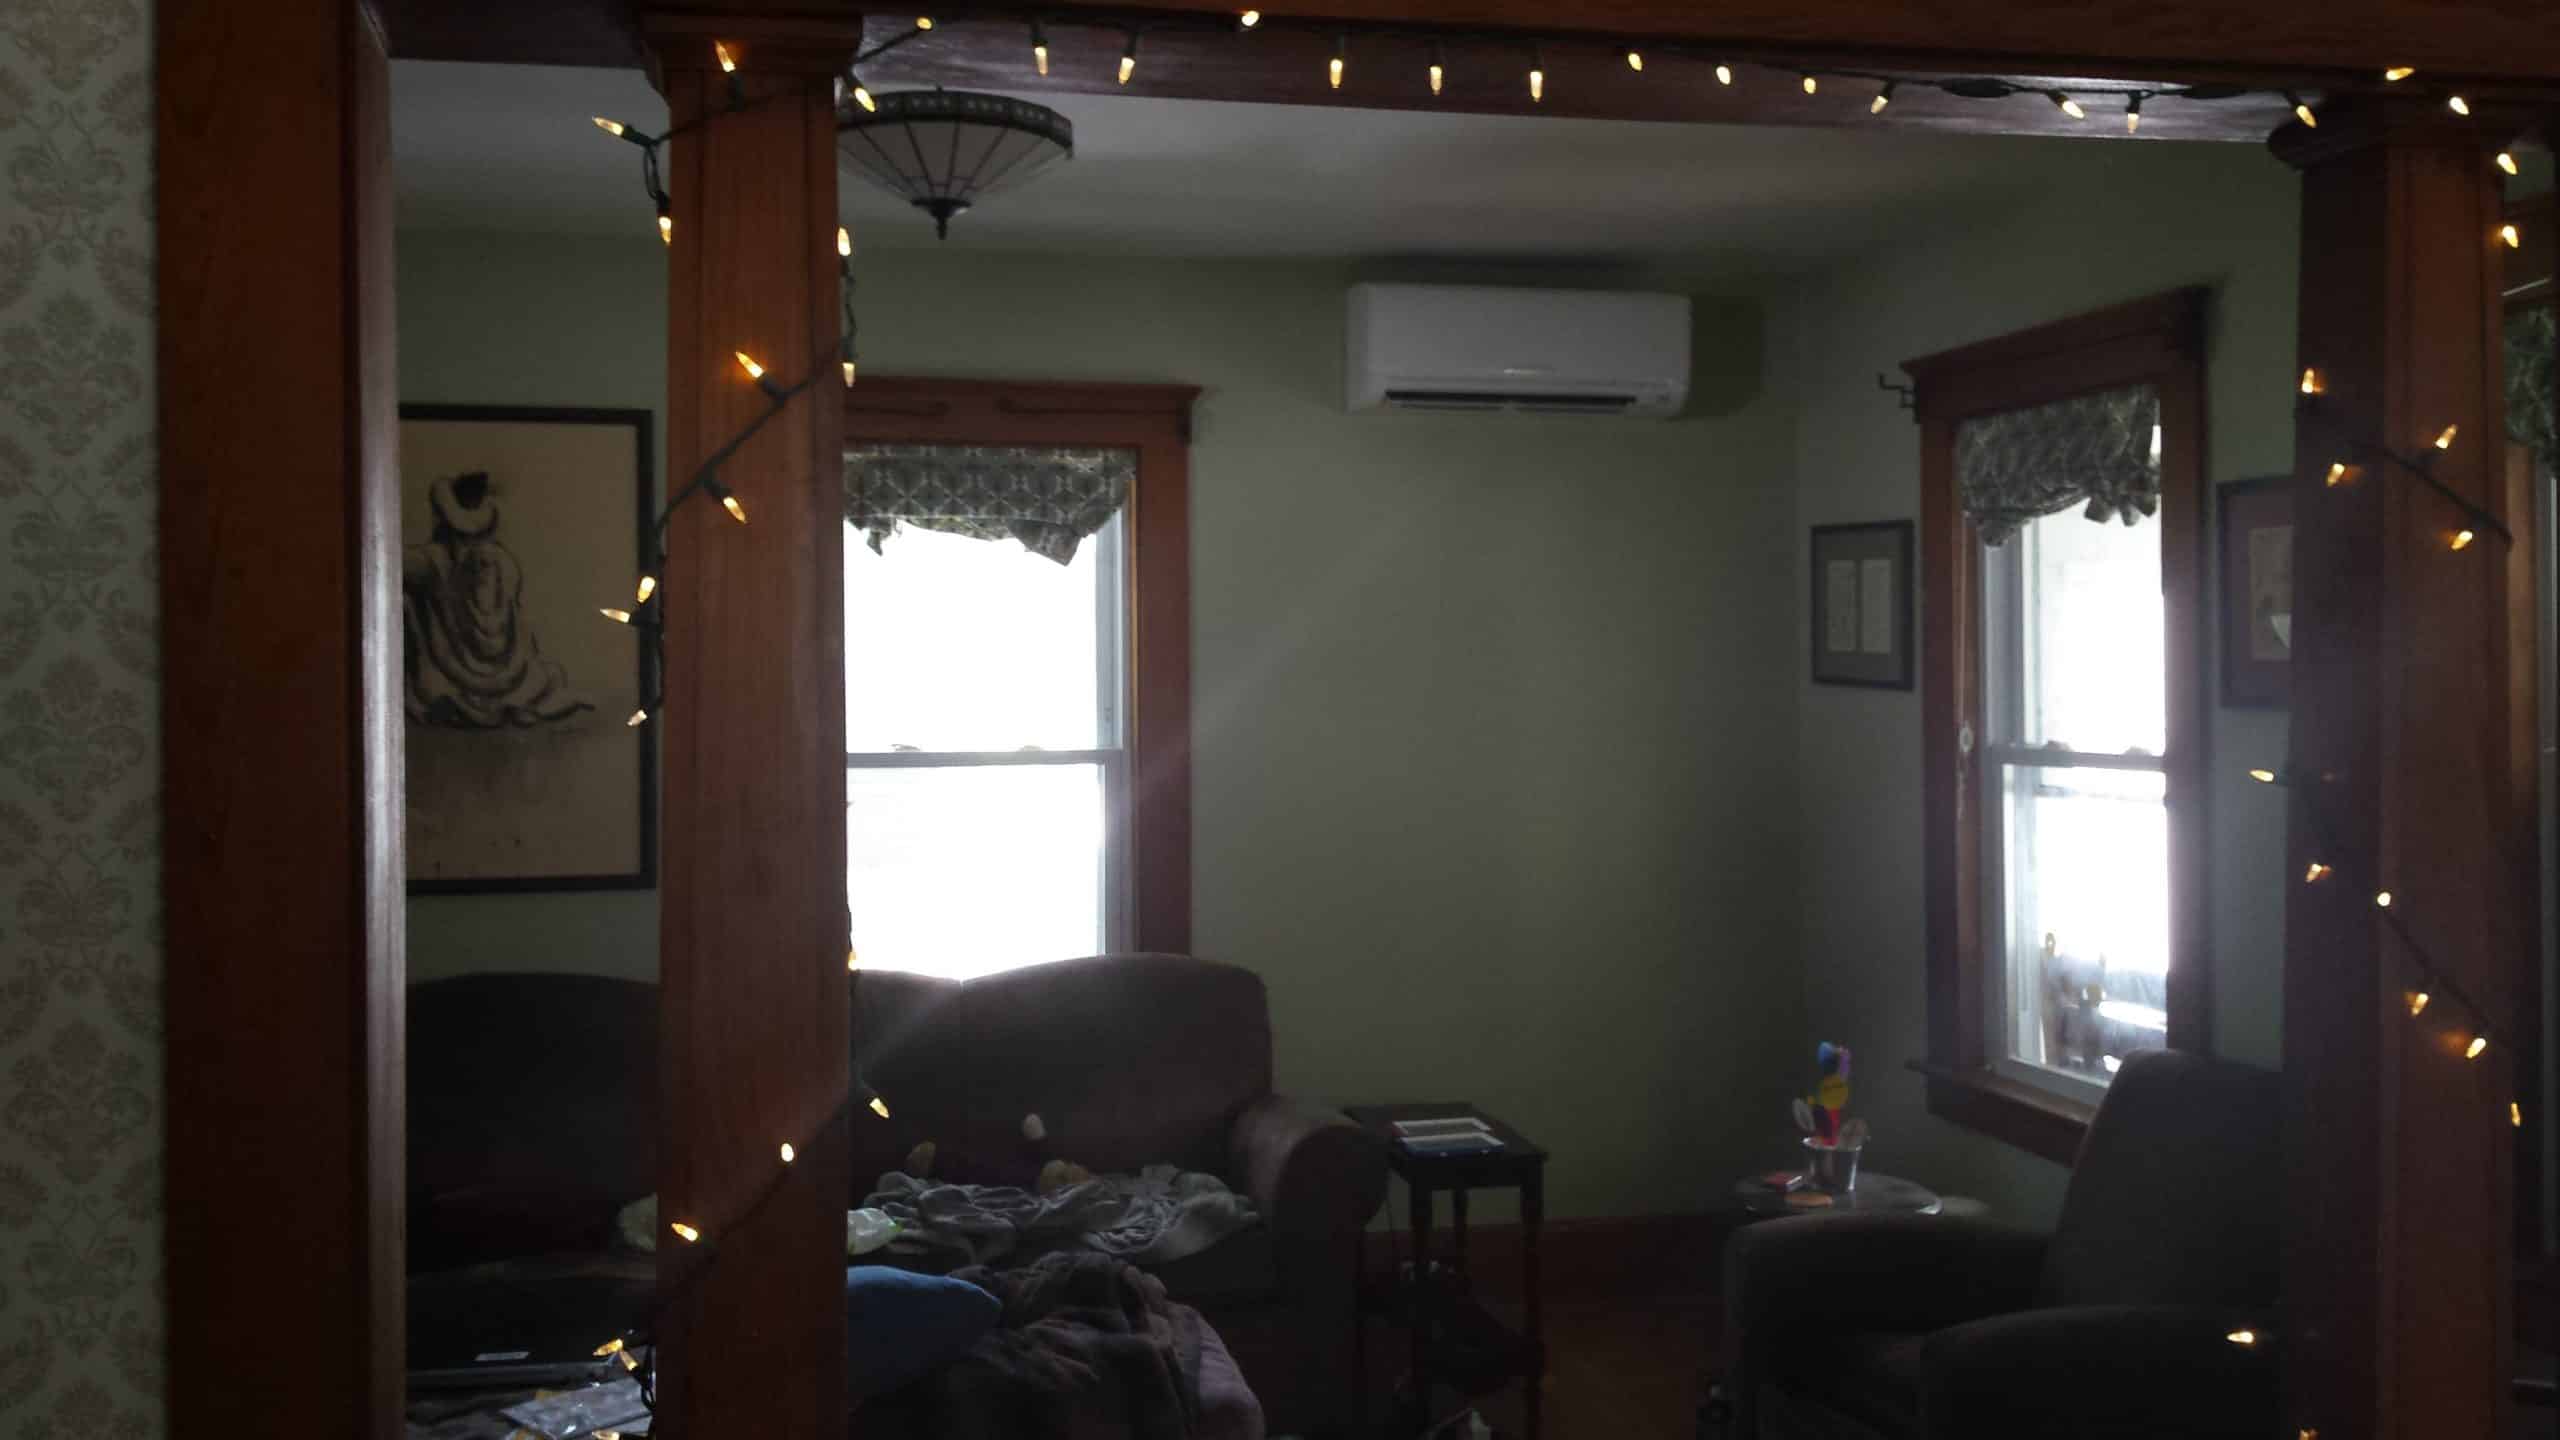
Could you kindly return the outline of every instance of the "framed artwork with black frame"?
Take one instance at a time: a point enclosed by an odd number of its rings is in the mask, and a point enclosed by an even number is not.
[[[652,415],[648,410],[403,404],[400,431],[408,884],[411,894],[647,889],[656,885],[655,721],[639,714],[653,658],[641,632],[602,612],[631,604],[652,530]]]
[[[1912,602],[1914,526],[1909,520],[1811,526],[1810,676],[1814,683],[1908,690],[1915,684]]]
[[[2293,497],[2291,476],[2277,475],[2229,482],[2218,489],[2216,522],[2220,565],[2219,639],[2222,659],[2222,704],[2238,708],[2283,708],[2289,704],[2293,582]]]

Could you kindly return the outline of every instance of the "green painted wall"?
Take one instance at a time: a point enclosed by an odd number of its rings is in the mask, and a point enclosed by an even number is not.
[[[2289,172],[2256,147],[2091,146],[2087,182],[2012,210],[1951,215],[1941,224],[1896,237],[1872,259],[1802,286],[1772,309],[1781,352],[1774,385],[1796,410],[1797,533],[1790,535],[1799,626],[1807,624],[1803,526],[1918,516],[1917,429],[1872,382],[1903,360],[2191,283],[2215,287],[2208,355],[2208,477],[2213,484],[2290,469],[2298,190]],[[1810,685],[1799,669],[1800,916],[1807,1006],[1814,1031],[1860,1050],[1860,1102],[1875,1127],[1872,1163],[1982,1197],[2013,1218],[2041,1219],[2057,1206],[2066,1171],[1925,1115],[1919,1077],[1903,1067],[1925,1051],[1919,696]],[[2283,713],[2221,709],[2218,682],[2211,734],[2211,919],[2216,1049],[2269,1066],[2280,1058],[2282,808],[2241,775],[2285,746]]]
[[[1550,1210],[1565,1215],[1695,1210],[1766,1154],[1804,1028],[1794,930],[1795,806],[1792,426],[1761,392],[1762,321],[1753,303],[1700,302],[1696,414],[1670,423],[1342,413],[1342,289],[1357,277],[1678,286],[1680,277],[1552,272],[1395,272],[1321,265],[1127,261],[892,251],[867,254],[860,273],[864,365],[876,373],[1193,382],[1202,386],[1194,453],[1195,948],[1257,970],[1270,984],[1283,1086],[1337,1099],[1472,1098],[1554,1147]],[[409,400],[648,405],[660,390],[662,261],[655,244],[411,233],[401,236],[402,385]],[[653,972],[653,896],[540,896],[412,902],[412,974],[537,967]]]

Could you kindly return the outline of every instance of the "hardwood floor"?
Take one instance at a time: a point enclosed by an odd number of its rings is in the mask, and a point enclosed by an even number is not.
[[[1544,1396],[1545,1440],[1684,1440],[1693,1435],[1708,1364],[1719,1336],[1720,1302],[1705,1295],[1566,1297],[1546,1305],[1549,1360]],[[1409,1363],[1407,1334],[1395,1324],[1372,1324],[1369,1333],[1370,1412],[1381,1425]],[[1475,1407],[1505,1440],[1524,1435],[1522,1389],[1517,1383],[1475,1401]],[[1519,1322],[1517,1305],[1495,1298],[1488,1307],[1508,1324]],[[1459,1404],[1446,1389],[1438,1391],[1435,1419],[1449,1415]]]

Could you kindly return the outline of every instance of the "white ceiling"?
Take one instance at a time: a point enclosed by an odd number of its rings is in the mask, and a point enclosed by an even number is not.
[[[954,220],[949,247],[1239,257],[1455,257],[1678,261],[1776,273],[1801,269],[1871,249],[1899,222],[1951,204],[1987,204],[2084,172],[2091,162],[2175,163],[2175,147],[1857,130],[1685,125],[1068,96],[1054,102],[1076,124],[1076,158]],[[393,133],[400,222],[404,227],[647,234],[654,213],[641,187],[638,152],[601,134],[586,117],[605,113],[651,130],[664,125],[665,108],[639,72],[402,61],[393,66]],[[843,204],[867,247],[933,246],[930,221],[847,170]]]

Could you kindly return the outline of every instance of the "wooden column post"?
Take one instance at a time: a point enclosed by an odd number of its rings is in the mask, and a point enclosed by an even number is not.
[[[2474,998],[2502,1036],[2530,1026],[2513,1008],[2529,958],[2529,835],[2516,809],[2513,674],[2511,574],[2530,561],[2524,514],[2510,512],[2500,385],[2498,127],[2418,98],[2332,104],[2315,132],[2288,126],[2275,148],[2304,174],[2299,359],[2324,389],[2297,424],[2294,643],[2285,1003],[2287,1179],[2285,1268],[2288,1425],[2326,1440],[2502,1433],[2512,1356],[2509,1319],[2513,1047],[2498,1045],[2466,1060],[2478,1021],[2451,992]],[[2456,501],[2361,445],[2427,458]],[[2408,1011],[2423,955],[2444,977],[2423,1015]],[[2466,503],[2516,529],[2510,549]],[[2303,878],[2314,862],[2337,868],[2318,883]],[[2459,427],[2450,448],[2433,450],[2446,426]],[[2226,755],[2227,766],[2279,763]]]
[[[844,1217],[849,1185],[844,1111],[850,1077],[843,768],[842,530],[836,155],[830,84],[859,42],[859,19],[788,20],[654,13],[643,18],[674,127],[699,125],[670,144],[665,173],[674,206],[669,260],[668,475],[673,488],[766,409],[768,399],[733,357],[744,351],[784,387],[821,375],[725,462],[719,475],[745,508],[743,525],[706,497],[674,518],[662,599],[666,636],[661,984],[661,1221],[699,1227],[699,1245],[661,1236],[660,1433],[683,1437],[842,1435],[845,1431]],[[734,78],[715,61],[715,40],[738,62]],[[782,1188],[746,1218],[777,1177]]]

